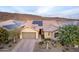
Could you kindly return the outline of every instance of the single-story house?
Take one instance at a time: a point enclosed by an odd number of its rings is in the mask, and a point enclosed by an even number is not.
[[[34,28],[27,27],[25,27],[21,30],[20,39],[38,39],[38,31],[33,29]]]

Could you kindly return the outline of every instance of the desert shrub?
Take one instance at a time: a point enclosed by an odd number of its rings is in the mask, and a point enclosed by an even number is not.
[[[76,44],[79,45],[79,26],[73,25],[65,25],[67,26],[60,27],[58,31],[59,31],[59,35],[58,38],[61,44],[66,45],[72,45]]]

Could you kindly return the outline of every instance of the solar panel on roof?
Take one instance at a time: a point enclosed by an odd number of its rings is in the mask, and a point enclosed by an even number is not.
[[[4,25],[3,27],[7,29],[13,29],[18,27],[22,25],[23,23],[24,22],[14,21],[14,24],[12,24]]]
[[[43,22],[41,21],[33,21],[32,25],[33,24],[38,24],[38,26],[43,26]]]
[[[11,25],[6,25],[2,27],[9,29],[13,29],[19,26],[15,24],[9,24]]]

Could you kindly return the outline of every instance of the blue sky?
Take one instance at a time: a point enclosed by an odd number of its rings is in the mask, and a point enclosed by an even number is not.
[[[5,12],[19,13],[27,14],[31,14],[44,16],[49,17],[61,17],[72,18],[79,19],[79,6],[0,6],[0,11]]]

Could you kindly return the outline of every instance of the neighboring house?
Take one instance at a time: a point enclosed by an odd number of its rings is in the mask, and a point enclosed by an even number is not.
[[[26,24],[24,22],[13,20],[10,20],[6,21],[0,22],[0,27],[2,27],[8,30],[10,30],[24,26]]]
[[[0,27],[7,25],[14,24],[15,24],[14,21],[15,20],[7,20],[9,21],[4,21],[0,22]]]
[[[20,39],[38,39],[38,31],[33,29],[29,27],[26,27],[21,30]]]
[[[59,19],[61,20],[43,20],[43,26],[53,26],[51,25],[58,27],[66,25],[72,25],[70,24],[77,25],[79,22],[78,20],[63,20]]]

